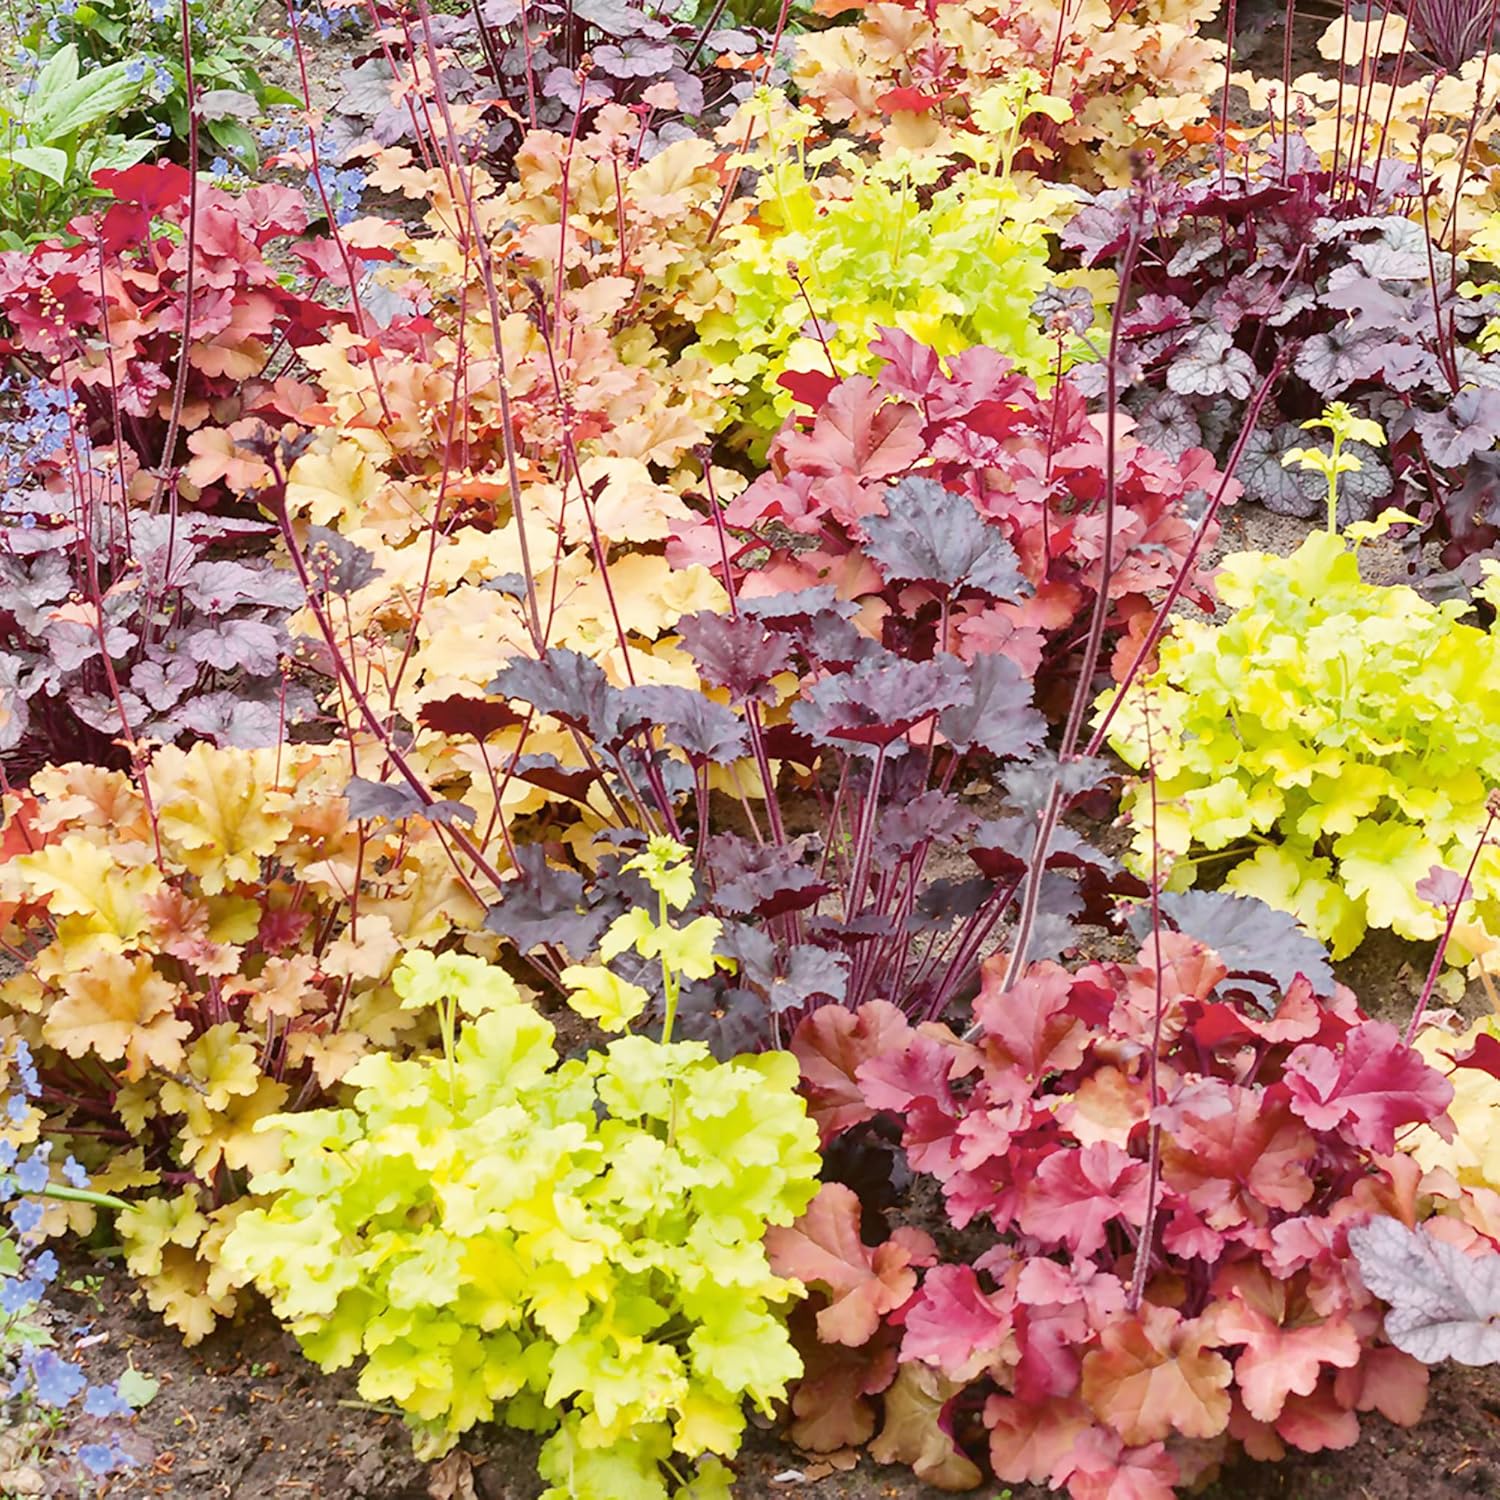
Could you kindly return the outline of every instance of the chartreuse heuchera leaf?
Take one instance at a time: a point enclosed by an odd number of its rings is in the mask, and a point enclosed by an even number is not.
[[[1368,583],[1361,577],[1356,550],[1337,534],[1317,531],[1290,557],[1241,552],[1224,560],[1219,591],[1232,613],[1221,623],[1179,620],[1162,639],[1158,669],[1114,718],[1110,743],[1133,768],[1154,767],[1155,791],[1145,779],[1126,792],[1125,808],[1138,829],[1134,854],[1139,869],[1150,866],[1153,837],[1174,862],[1172,885],[1191,885],[1200,863],[1228,866],[1225,886],[1294,913],[1341,957],[1354,950],[1369,928],[1385,928],[1412,940],[1433,940],[1443,928],[1446,913],[1416,890],[1436,866],[1462,872],[1479,847],[1488,794],[1500,781],[1500,636],[1471,622],[1463,601],[1430,602],[1409,588]],[[1486,842],[1473,871],[1470,897],[1460,908],[1449,961],[1469,962],[1500,942],[1500,850]],[[1482,593],[1494,598],[1497,577],[1493,564]]]
[[[797,1062],[787,1053],[714,1060],[704,1044],[625,1036],[582,1057],[559,1063],[553,1028],[496,969],[475,957],[409,955],[395,982],[408,1001],[431,1000],[458,1031],[445,1057],[366,1057],[347,1077],[354,1090],[349,1106],[282,1118],[286,1164],[254,1180],[267,1205],[243,1213],[223,1249],[226,1264],[257,1281],[313,1359],[328,1370],[362,1359],[361,1394],[402,1407],[425,1454],[443,1453],[473,1424],[498,1418],[520,1428],[551,1432],[539,1462],[553,1500],[656,1500],[681,1482],[693,1496],[727,1495],[728,1472],[718,1460],[737,1451],[747,1398],[766,1412],[800,1370],[782,1315],[802,1287],[771,1272],[762,1242],[768,1225],[789,1225],[813,1197],[818,1169],[817,1133],[796,1090]],[[681,849],[668,868],[655,842],[648,857],[658,890],[680,896]],[[597,1015],[606,986],[591,981],[580,1009]],[[656,946],[666,966],[673,943],[663,934]]]

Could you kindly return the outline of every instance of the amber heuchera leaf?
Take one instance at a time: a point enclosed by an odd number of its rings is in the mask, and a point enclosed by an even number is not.
[[[127,1080],[141,1079],[149,1066],[176,1069],[183,1060],[183,1042],[191,1030],[189,1023],[176,1017],[174,1008],[180,993],[177,987],[157,974],[149,959],[139,956],[133,958],[102,951],[94,956],[88,969],[67,974],[62,982],[62,996],[51,1005],[43,1029],[45,1041],[73,1057],[82,1058],[92,1053],[106,1061],[125,1060]]]
[[[201,742],[186,752],[169,745],[158,751],[147,773],[164,843],[172,846],[188,869],[199,876],[205,894],[220,894],[228,884],[258,879],[262,859],[274,852],[293,826],[274,789],[275,749],[225,752]]]
[[[901,1307],[917,1288],[916,1267],[934,1263],[937,1247],[924,1232],[903,1228],[875,1250],[863,1245],[860,1235],[861,1210],[857,1194],[840,1183],[824,1184],[804,1215],[791,1228],[771,1227],[765,1239],[767,1254],[777,1275],[796,1279],[829,1295],[829,1304],[817,1314],[818,1335],[826,1341],[861,1346],[875,1334],[882,1317]]]
[[[1163,1441],[1174,1431],[1191,1438],[1211,1438],[1226,1429],[1230,1412],[1229,1386],[1234,1374],[1228,1360],[1205,1346],[1212,1335],[1199,1320],[1184,1320],[1174,1310],[1145,1303],[1136,1318],[1117,1321],[1103,1331],[1099,1347],[1083,1358],[1082,1394],[1089,1407],[1131,1446]]]

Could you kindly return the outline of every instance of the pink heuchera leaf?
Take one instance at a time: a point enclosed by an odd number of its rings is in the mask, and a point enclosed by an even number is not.
[[[777,1274],[825,1291],[830,1301],[817,1315],[818,1334],[824,1341],[859,1346],[875,1335],[882,1317],[903,1306],[917,1287],[916,1266],[933,1264],[937,1249],[928,1235],[910,1228],[898,1229],[889,1241],[871,1250],[860,1238],[861,1209],[857,1195],[843,1184],[827,1183],[793,1227],[772,1227],[765,1237],[766,1253]]]
[[[1005,1058],[1035,1081],[1047,1074],[1074,1069],[1083,1061],[1089,1038],[1086,1026],[1070,1008],[1075,977],[1055,963],[1034,964],[1010,990],[1003,989],[1003,963],[992,959],[983,966],[981,992],[974,1005],[974,1017],[986,1032],[986,1056]]]
[[[1072,1454],[1055,1470],[1052,1482],[1055,1487],[1066,1481],[1070,1500],[1175,1500],[1180,1476],[1178,1466],[1161,1441],[1137,1447],[1126,1447],[1115,1434],[1096,1427],[1083,1433]]]
[[[985,1293],[972,1267],[944,1264],[933,1268],[904,1314],[905,1332],[900,1353],[903,1361],[918,1360],[935,1367],[951,1379],[966,1382],[977,1377],[992,1362],[1012,1335],[1014,1298],[1001,1292]]]
[[[955,1170],[958,1147],[954,1134],[961,1112],[948,1080],[960,1053],[935,1037],[912,1032],[903,1051],[874,1058],[858,1066],[856,1072],[866,1102],[872,1109],[892,1112],[903,1124],[903,1146],[913,1167],[945,1179]]]
[[[1162,1155],[1163,1178],[1170,1188],[1185,1195],[1188,1204],[1214,1229],[1227,1229],[1252,1217],[1263,1218],[1257,1205],[1293,1212],[1305,1206],[1315,1191],[1308,1169],[1316,1150],[1314,1139],[1303,1124],[1255,1090],[1229,1088],[1226,1093],[1228,1108],[1212,1114],[1189,1114],[1164,1137]]]
[[[1045,1159],[1021,1198],[1020,1220],[1023,1230],[1044,1240],[1064,1244],[1078,1256],[1091,1256],[1105,1245],[1107,1224],[1122,1218],[1134,1224],[1142,1221],[1147,1210],[1148,1168],[1110,1143],[1102,1142],[1075,1151],[1059,1150]]]
[[[1444,1112],[1454,1096],[1451,1084],[1402,1041],[1394,1025],[1369,1020],[1349,1031],[1341,1053],[1310,1043],[1297,1047],[1288,1059],[1283,1073],[1294,1112],[1316,1130],[1342,1129],[1348,1138],[1364,1148],[1388,1154],[1394,1150],[1397,1127],[1433,1120]]]
[[[900,1050],[912,1030],[901,1011],[889,1002],[876,1000],[852,1012],[833,1004],[817,1009],[798,1026],[790,1047],[799,1063],[811,1114],[817,1124],[823,1145],[852,1126],[873,1116],[875,1109],[867,1102],[855,1072],[862,1063]]]
[[[1391,1347],[1368,1349],[1357,1366],[1339,1371],[1334,1380],[1334,1395],[1341,1405],[1360,1412],[1377,1411],[1394,1424],[1408,1427],[1416,1425],[1425,1411],[1430,1377],[1429,1368],[1411,1355]]]
[[[1332,1375],[1324,1377],[1311,1395],[1290,1397],[1275,1425],[1276,1433],[1289,1444],[1305,1452],[1339,1450],[1353,1446],[1359,1435],[1358,1416],[1339,1402],[1334,1393]]]
[[[856,376],[844,380],[823,402],[811,433],[785,432],[780,444],[787,466],[815,474],[831,475],[846,471],[861,479],[884,478],[903,473],[925,455],[921,416],[908,404],[890,401],[868,377]]]

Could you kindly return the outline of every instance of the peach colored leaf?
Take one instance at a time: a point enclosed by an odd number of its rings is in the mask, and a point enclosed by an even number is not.
[[[1037,1406],[1005,1395],[992,1395],[986,1403],[983,1420],[990,1433],[990,1459],[997,1479],[1011,1483],[1046,1484],[1060,1464],[1072,1453],[1081,1434],[1092,1425],[1092,1417],[1077,1400],[1053,1400]]]
[[[825,1340],[857,1347],[873,1337],[883,1316],[904,1305],[917,1286],[915,1265],[930,1264],[936,1257],[932,1240],[917,1230],[902,1230],[874,1250],[863,1245],[860,1234],[861,1209],[857,1195],[843,1184],[826,1183],[803,1215],[791,1228],[771,1227],[764,1242],[771,1263],[778,1276],[794,1278],[827,1294],[830,1302],[817,1315],[818,1335]]]
[[[1147,1303],[1136,1318],[1124,1318],[1104,1329],[1099,1346],[1083,1359],[1082,1394],[1089,1407],[1131,1446],[1161,1441],[1174,1431],[1191,1438],[1210,1438],[1223,1431],[1229,1419],[1232,1372],[1228,1359],[1204,1348],[1208,1330],[1197,1320],[1183,1321],[1176,1312]]]

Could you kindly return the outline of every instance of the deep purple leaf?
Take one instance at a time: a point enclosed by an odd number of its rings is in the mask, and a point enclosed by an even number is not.
[[[891,580],[926,582],[949,590],[970,588],[1000,600],[1017,600],[1032,591],[1021,571],[1015,550],[1000,528],[981,517],[971,500],[953,493],[935,480],[913,475],[889,487],[885,493],[886,516],[867,516],[862,523],[869,555]]]

